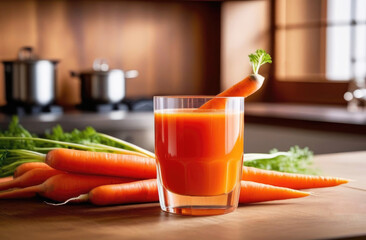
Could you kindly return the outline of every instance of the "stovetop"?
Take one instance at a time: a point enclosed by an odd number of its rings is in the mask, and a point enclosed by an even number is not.
[[[82,103],[77,105],[73,107],[69,107],[65,109],[61,106],[53,104],[52,105],[42,106],[33,105],[15,104],[14,103],[5,105],[0,107],[0,112],[1,112],[7,115],[20,115],[18,116],[28,115],[53,114],[58,114],[56,115],[64,114],[70,111],[74,112],[76,111],[80,112],[95,113],[106,113],[119,111],[132,112],[153,112],[153,102],[152,98],[137,98],[133,99],[131,98],[129,99],[125,99],[119,103],[108,103],[104,104],[96,103]]]
[[[100,113],[116,111],[127,111],[132,112],[149,111],[153,111],[153,101],[152,99],[144,98],[140,98],[138,99],[124,99],[122,102],[118,103],[95,104],[91,103],[82,103],[77,105],[76,107],[78,110],[92,112],[98,112]]]
[[[18,116],[27,115],[37,115],[43,113],[63,114],[63,107],[58,105],[47,105],[45,106],[31,105],[11,104],[7,104],[5,105],[0,107],[0,112],[11,115],[20,115]]]

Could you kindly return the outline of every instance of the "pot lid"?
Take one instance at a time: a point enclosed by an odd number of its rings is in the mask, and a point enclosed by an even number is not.
[[[25,47],[21,47],[18,52],[18,58],[14,60],[4,60],[1,62],[8,63],[20,62],[27,63],[31,63],[39,61],[50,61],[54,63],[58,63],[60,61],[58,60],[53,60],[43,59],[39,59],[37,55],[34,53],[33,48],[28,46],[23,46]]]
[[[98,58],[94,60],[92,69],[80,71],[79,73],[72,71],[71,72],[71,76],[78,77],[76,76],[85,75],[108,75],[112,72],[121,72],[125,78],[134,78],[138,76],[138,71],[136,70],[132,70],[124,71],[121,69],[110,69],[108,64],[106,60],[104,59]]]
[[[121,69],[110,69],[106,59],[98,58],[94,60],[92,68],[90,69],[80,71],[80,74],[99,74],[104,75],[102,74],[107,74],[112,71],[124,71]]]
[[[82,75],[99,74],[103,75],[104,74],[108,74],[109,70],[109,66],[106,60],[104,59],[100,59],[98,58],[94,60],[92,68],[90,69],[83,70],[78,73],[78,74]],[[73,72],[71,73],[75,73],[72,75],[77,75],[77,73]],[[113,70],[117,70],[119,69],[115,69]],[[123,70],[118,70],[121,71]],[[110,71],[112,71],[111,69]]]
[[[98,58],[96,58],[93,63],[92,69],[81,71],[81,74],[106,74],[111,71],[121,71],[123,70],[117,69],[109,69],[109,66],[106,59]]]

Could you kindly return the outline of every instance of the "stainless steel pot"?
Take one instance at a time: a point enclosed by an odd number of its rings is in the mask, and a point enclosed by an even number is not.
[[[81,96],[83,104],[93,104],[118,103],[122,101],[125,96],[125,78],[134,78],[138,76],[138,71],[134,70],[125,71],[118,69],[113,69],[109,70],[109,67],[107,63],[104,59],[95,59],[93,65],[93,70],[77,73],[72,71],[71,76],[75,77],[79,77],[81,81]]]
[[[49,60],[37,59],[31,47],[21,47],[18,53],[18,59],[10,61],[3,61],[5,73],[5,78],[6,100],[8,104],[17,104],[34,105],[45,106],[53,103],[55,99],[56,71],[57,60]]]

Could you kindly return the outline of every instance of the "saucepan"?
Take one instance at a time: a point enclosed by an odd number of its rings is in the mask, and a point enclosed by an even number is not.
[[[13,104],[34,105],[45,106],[53,103],[55,99],[56,85],[56,68],[58,61],[56,60],[52,60],[38,59],[34,52],[32,47],[21,47],[18,53],[18,58],[14,60],[7,60],[3,61],[5,74],[5,80],[6,100],[8,104]]]
[[[134,70],[124,71],[120,69],[109,69],[109,65],[105,59],[95,59],[93,65],[93,69],[84,71],[78,73],[71,70],[71,76],[80,78],[81,84],[81,98],[83,103],[98,104],[120,103],[124,99],[125,95],[125,79],[130,78],[134,78],[138,76],[138,71]]]

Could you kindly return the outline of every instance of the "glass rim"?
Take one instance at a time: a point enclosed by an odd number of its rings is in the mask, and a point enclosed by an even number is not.
[[[224,96],[226,97],[221,96],[211,95],[156,95],[158,96],[153,96],[154,100],[156,98],[163,98],[180,99],[200,99],[209,98],[226,99],[245,99],[245,97],[233,96]]]

